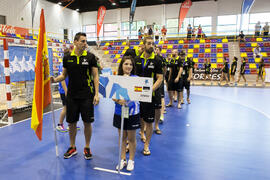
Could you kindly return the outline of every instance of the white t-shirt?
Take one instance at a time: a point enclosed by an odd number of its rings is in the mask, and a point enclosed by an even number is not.
[[[261,25],[257,23],[255,26],[255,32],[260,32],[261,26]]]
[[[148,34],[148,28],[145,28],[144,30],[144,34]]]
[[[154,33],[155,36],[159,36],[159,31],[157,29]]]

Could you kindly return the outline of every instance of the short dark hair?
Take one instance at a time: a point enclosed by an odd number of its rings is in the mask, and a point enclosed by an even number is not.
[[[132,69],[131,74],[135,75],[135,64],[134,60],[132,56],[123,56],[123,57],[120,63],[118,68],[118,72],[117,75],[123,75],[124,74],[123,69],[123,65],[126,60],[130,59],[132,63],[133,68]]]
[[[158,48],[161,52],[162,48],[159,46],[155,47]]]
[[[153,38],[149,36],[147,37],[145,37],[143,41],[144,46],[145,45],[147,40],[153,40]]]
[[[81,36],[82,36],[86,37],[86,33],[80,32],[76,33],[76,34],[74,38],[74,42],[75,40],[78,41],[79,40]]]

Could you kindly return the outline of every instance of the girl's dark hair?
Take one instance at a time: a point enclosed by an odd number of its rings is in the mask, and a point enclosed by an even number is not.
[[[238,59],[235,55],[234,58],[237,62],[238,60]]]
[[[133,56],[123,56],[123,57],[119,65],[118,70],[118,74],[116,75],[123,75],[124,74],[123,69],[123,65],[126,60],[131,60],[133,68],[132,69],[131,74],[135,75],[135,63],[132,57]]]

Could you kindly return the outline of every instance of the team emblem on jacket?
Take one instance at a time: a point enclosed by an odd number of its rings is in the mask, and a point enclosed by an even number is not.
[[[154,68],[154,64],[151,62],[148,67],[148,68],[152,68],[153,69]]]
[[[89,65],[89,64],[87,60],[88,59],[83,59],[82,65]]]

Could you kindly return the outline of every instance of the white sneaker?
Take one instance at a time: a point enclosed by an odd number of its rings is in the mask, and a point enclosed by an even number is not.
[[[126,165],[127,167],[127,161],[123,159],[121,159],[120,164],[120,170],[122,170]],[[116,170],[118,170],[119,166],[118,164],[116,167]]]
[[[134,161],[133,160],[129,160],[128,162],[127,169],[126,167],[127,171],[133,171],[134,169]]]

